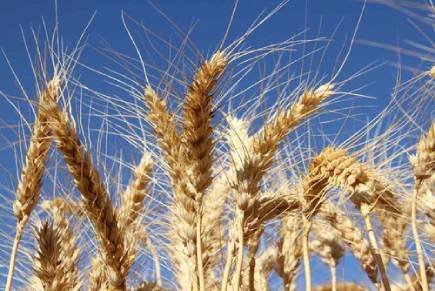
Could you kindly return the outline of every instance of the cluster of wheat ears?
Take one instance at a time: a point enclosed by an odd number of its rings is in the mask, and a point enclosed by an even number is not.
[[[269,109],[274,111],[254,133],[251,129],[251,119],[238,117],[233,110],[220,114],[225,120],[225,125],[214,123],[216,96],[222,96],[219,90],[230,90],[232,78],[225,78],[232,64],[242,53],[233,47],[221,48],[200,62],[186,87],[181,103],[181,116],[173,112],[169,103],[171,94],[146,79],[141,91],[143,105],[140,116],[151,128],[156,147],[145,147],[140,160],[131,171],[129,183],[124,187],[114,179],[105,179],[80,135],[78,127],[67,108],[58,102],[74,92],[67,89],[68,75],[61,70],[68,65],[57,63],[53,75],[43,85],[38,93],[37,114],[33,126],[13,205],[13,212],[16,218],[16,235],[10,253],[10,262],[6,285],[7,291],[12,288],[16,258],[26,229],[34,230],[35,246],[30,258],[33,275],[25,283],[30,290],[136,290],[266,290],[271,289],[271,281],[280,281],[282,290],[297,290],[296,278],[303,273],[306,290],[364,290],[374,287],[385,290],[429,290],[433,273],[431,255],[425,256],[422,236],[432,244],[435,240],[435,219],[433,201],[435,181],[435,122],[431,125],[414,146],[415,152],[408,160],[413,177],[405,189],[392,174],[360,158],[364,153],[352,151],[351,147],[330,145],[315,153],[310,153],[306,167],[289,175],[275,175],[281,163],[287,163],[280,158],[282,145],[290,133],[334,98],[342,84],[334,78],[312,87],[302,85],[293,103],[283,108]],[[80,200],[56,192],[53,199],[41,199],[41,190],[52,146],[62,155],[67,171],[80,195]],[[152,221],[160,220],[164,241],[157,243],[151,238],[156,230],[145,223],[150,211],[148,200],[157,203],[163,199],[153,196],[152,188],[162,179],[153,177],[155,169],[167,178],[168,184],[160,183],[161,191],[167,193],[166,212],[152,214]],[[353,255],[373,285],[365,286],[350,282],[342,282],[337,274],[337,265],[346,254]],[[315,255],[330,268],[330,284],[312,287],[312,277],[317,275],[309,263]],[[153,276],[138,282],[128,278],[143,248],[148,249],[152,264],[138,266]],[[83,256],[79,238],[82,225],[91,225],[94,253]],[[426,94],[433,99],[433,80],[435,68],[418,76],[426,85]],[[35,209],[43,209],[47,216],[36,228],[26,228]],[[399,285],[388,270],[390,260],[401,272],[404,283]],[[352,216],[342,206],[347,202],[360,213]],[[118,189],[118,201],[110,192],[108,187]],[[411,251],[418,262],[412,267]],[[332,199],[339,196],[343,205]],[[270,280],[272,272],[277,279]],[[114,187],[107,183],[120,184]]]

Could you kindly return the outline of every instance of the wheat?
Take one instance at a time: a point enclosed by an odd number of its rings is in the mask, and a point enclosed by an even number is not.
[[[95,228],[96,235],[100,244],[100,250],[103,254],[103,261],[107,268],[107,275],[110,287],[119,290],[124,290],[126,277],[128,270],[124,268],[125,252],[126,252],[123,239],[119,230],[117,222],[118,218],[105,186],[101,181],[99,173],[92,163],[89,155],[83,147],[78,137],[75,129],[68,121],[67,115],[59,109],[55,99],[51,98],[46,100],[42,107],[48,117],[48,121],[52,132],[57,144],[57,148],[62,152],[70,173],[74,179],[74,183],[81,193],[85,210]]]
[[[432,188],[434,188],[435,182],[435,123],[433,123],[428,132],[427,136],[423,136],[418,143],[416,147],[417,151],[416,156],[411,158],[411,164],[413,165],[415,174],[415,188],[413,192],[412,205],[412,228],[418,257],[420,274],[422,282],[423,291],[429,290],[428,285],[428,280],[426,274],[423,252],[420,239],[417,228],[417,220],[416,216],[417,198],[422,196],[422,189],[426,188],[429,196],[433,197]],[[432,219],[431,223],[435,224]]]
[[[354,256],[358,259],[362,267],[373,283],[377,283],[376,262],[370,250],[369,242],[364,238],[361,231],[350,218],[341,211],[329,203],[324,203],[320,210],[321,215],[324,219],[333,229],[337,231],[342,239],[352,251]]]
[[[5,290],[9,291],[12,286],[12,282],[15,266],[15,259],[23,231],[29,217],[39,198],[42,179],[45,169],[46,158],[51,142],[49,128],[46,114],[40,109],[35,123],[26,156],[26,159],[16,191],[16,199],[13,205],[13,211],[17,221],[16,234],[11,253],[9,269]],[[60,82],[59,78],[55,77],[49,82],[48,82],[44,91],[39,93],[39,106],[45,103],[47,99],[58,99],[60,94]]]

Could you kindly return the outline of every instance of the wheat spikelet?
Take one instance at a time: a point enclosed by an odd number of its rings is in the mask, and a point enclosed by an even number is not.
[[[157,285],[161,287],[162,286],[161,275],[160,264],[160,260],[158,252],[149,235],[148,232],[145,227],[143,227],[138,230],[136,234],[138,238],[148,249],[152,256],[154,263],[155,281]]]
[[[326,228],[322,225],[314,224],[313,231],[316,237],[316,240],[311,240],[309,245],[311,250],[319,255],[322,261],[326,264],[330,266],[337,266],[339,259],[344,255],[344,250],[337,237],[332,233],[331,229]]]
[[[108,288],[107,283],[107,279],[106,275],[104,271],[104,262],[102,258],[97,253],[96,257],[92,258],[91,261],[91,271],[89,272],[88,285],[89,290],[92,291],[107,290]]]
[[[118,227],[118,218],[105,186],[101,181],[98,171],[92,164],[90,156],[82,146],[78,136],[74,127],[69,124],[66,113],[59,110],[55,99],[47,99],[45,104],[43,104],[43,108],[49,118],[50,128],[56,141],[58,149],[62,152],[70,173],[74,179],[74,183],[81,193],[85,210],[87,214],[94,226],[96,235],[100,244],[100,250],[103,255],[103,261],[107,268],[106,272],[110,287],[116,290],[124,290],[126,277],[128,269],[124,268],[125,250],[124,242]]]
[[[435,79],[435,66],[432,66],[428,73],[429,73],[429,76],[434,79]]]
[[[330,83],[327,83],[312,90],[308,90],[304,92],[297,102],[292,105],[288,111],[280,112],[276,118],[271,122],[266,124],[258,135],[254,138],[253,145],[254,153],[260,157],[257,166],[260,173],[266,170],[271,164],[279,143],[287,134],[312,112],[317,109],[321,102],[334,94],[334,85]]]
[[[370,250],[369,242],[364,237],[361,231],[350,218],[341,211],[333,206],[329,203],[323,203],[320,212],[325,221],[329,223],[332,228],[337,231],[342,239],[352,251],[354,256],[358,259],[362,267],[373,283],[377,283],[377,279],[376,262]]]
[[[69,215],[73,216],[77,218],[82,218],[86,215],[85,214],[83,210],[83,205],[80,205],[82,204],[76,202],[70,201],[66,199],[58,197],[56,197],[50,200],[46,200],[42,201],[41,206],[42,209],[53,212],[55,211],[60,213],[61,215],[66,216],[64,215]]]
[[[118,211],[119,215],[119,227],[125,231],[127,230],[132,223],[136,221],[137,217],[141,214],[144,206],[143,202],[146,196],[147,196],[146,189],[147,186],[150,181],[149,175],[152,169],[153,165],[152,159],[146,151],[143,155],[139,164],[135,169],[133,175],[133,179],[130,183],[125,191],[121,196],[122,204]]]
[[[137,291],[162,291],[166,290],[162,288],[155,282],[143,282],[137,286],[134,290]]]
[[[62,263],[61,266],[63,270],[66,284],[66,287],[70,290],[80,290],[82,283],[80,279],[79,272],[79,249],[77,245],[75,240],[74,235],[71,230],[68,222],[60,211],[54,208],[53,215],[53,224],[57,229],[59,233],[59,237],[61,240],[61,250],[60,254],[62,259]]]

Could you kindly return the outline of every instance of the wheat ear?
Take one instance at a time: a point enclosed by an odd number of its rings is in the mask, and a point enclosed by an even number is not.
[[[302,247],[300,221],[300,217],[288,215],[282,219],[281,227],[280,240],[278,245],[279,253],[277,261],[276,271],[283,280],[284,290],[288,291],[292,291],[296,290],[295,280],[300,263],[300,260],[302,256]]]
[[[42,179],[44,173],[46,157],[50,146],[51,140],[49,136],[49,127],[47,123],[47,116],[43,111],[39,110],[34,126],[28,150],[26,155],[26,159],[16,191],[16,199],[13,206],[14,215],[17,219],[16,233],[11,253],[8,275],[5,290],[8,291],[11,289],[15,266],[15,259],[23,231],[29,217],[39,198]],[[58,99],[60,94],[60,81],[58,77],[54,77],[51,81],[48,82],[44,91],[39,94],[39,106],[48,99]]]
[[[261,290],[268,291],[269,289],[268,282],[268,278],[277,260],[279,252],[277,246],[273,245],[267,248],[263,253],[256,258],[255,273],[255,290]]]
[[[377,279],[376,262],[371,252],[369,242],[364,237],[361,231],[351,219],[344,213],[329,203],[323,203],[320,209],[320,213],[325,222],[328,222],[333,229],[338,232],[343,241],[345,242],[352,251],[353,255],[358,259],[362,267],[372,282],[376,285]]]
[[[390,290],[388,278],[386,274],[385,267],[370,218],[370,214],[375,205],[378,209],[387,210],[397,214],[399,208],[395,202],[394,196],[384,182],[380,180],[381,175],[368,167],[358,162],[354,157],[348,156],[345,150],[328,147],[321,152],[313,161],[316,165],[316,170],[319,176],[322,176],[328,179],[328,183],[335,186],[342,187],[347,191],[352,201],[360,210],[364,219],[372,248],[381,276],[384,287],[387,291]]]
[[[187,179],[194,195],[196,211],[195,210],[196,222],[196,250],[199,285],[201,291],[205,291],[204,273],[202,253],[201,224],[201,212],[203,196],[211,183],[212,179],[213,150],[214,144],[212,137],[213,132],[211,123],[212,115],[212,102],[213,92],[216,88],[217,83],[227,65],[227,56],[223,53],[218,51],[207,61],[203,63],[197,71],[188,90],[184,104],[184,124],[183,141],[186,145],[185,162],[188,166],[187,171]]]
[[[49,291],[64,290],[79,290],[80,286],[77,266],[78,250],[75,246],[72,235],[67,228],[67,224],[58,224],[58,228],[46,220],[37,232],[37,240],[39,245],[38,254],[34,260],[34,271],[36,276],[40,281],[45,290]]]
[[[418,196],[421,196],[421,189],[425,186],[429,188],[431,186],[426,186],[426,181],[430,180],[435,181],[435,123],[433,123],[429,130],[427,135],[421,138],[416,147],[416,156],[411,159],[411,162],[414,168],[415,176],[415,188],[413,192],[412,207],[412,227],[413,233],[419,265],[419,269],[421,278],[423,291],[428,291],[428,282],[426,274],[423,251],[420,238],[418,233],[416,213],[417,211],[417,202]]]
[[[196,227],[195,206],[194,196],[187,187],[183,158],[185,147],[177,128],[172,115],[168,112],[166,101],[162,99],[150,86],[145,88],[144,95],[146,105],[148,109],[147,118],[152,125],[159,144],[168,166],[168,172],[170,177],[174,195],[171,207],[173,214],[171,218],[169,237],[171,241],[171,255],[176,271],[176,276],[179,286],[183,290],[190,290],[197,287],[196,265],[197,263],[195,242],[196,240]]]
[[[258,207],[258,201],[259,183],[267,170],[271,166],[274,157],[278,149],[279,144],[291,130],[297,126],[301,121],[318,108],[322,101],[335,93],[332,90],[335,85],[328,83],[314,90],[307,90],[302,95],[287,111],[279,113],[277,117],[272,121],[264,125],[263,129],[252,139],[252,149],[249,149],[249,158],[244,161],[241,168],[237,170],[237,181],[234,186],[237,193],[237,208],[235,221],[242,224],[235,228],[242,233],[238,234],[238,245],[243,246],[245,224],[249,223],[250,217],[256,218],[252,214]],[[241,266],[243,258],[243,248],[237,254],[236,266]],[[236,278],[240,278],[241,272],[241,268],[237,268],[235,274]],[[224,279],[222,291],[225,291],[226,282]],[[233,258],[227,257],[227,265]],[[237,282],[241,281],[236,279]]]
[[[69,171],[73,178],[76,186],[81,193],[83,201],[84,208],[94,227],[96,235],[100,244],[100,250],[103,255],[103,261],[105,265],[110,288],[116,290],[126,290],[125,282],[128,269],[124,268],[126,250],[125,249],[124,242],[118,227],[118,218],[105,186],[102,182],[99,174],[97,170],[93,165],[89,155],[82,145],[73,125],[69,123],[66,113],[60,110],[55,99],[48,99],[42,108],[46,112],[52,133],[57,144],[57,148],[62,152]]]
[[[320,257],[322,261],[330,267],[331,275],[331,279],[332,291],[337,291],[337,277],[336,270],[339,259],[344,255],[344,249],[340,243],[340,240],[329,230],[324,228],[324,225],[314,224],[313,231],[317,239],[311,241],[309,246],[311,251],[317,253]]]

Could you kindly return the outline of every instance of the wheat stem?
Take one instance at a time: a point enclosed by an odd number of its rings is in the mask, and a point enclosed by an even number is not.
[[[411,215],[412,223],[412,228],[415,244],[419,267],[419,270],[422,288],[423,291],[429,291],[424,260],[423,251],[420,238],[417,227],[417,221],[416,217],[417,207],[417,198],[419,189],[421,185],[421,180],[416,182],[417,183],[415,188],[413,192],[412,201]]]
[[[370,205],[365,204],[361,204],[361,212],[363,216],[372,249],[373,255],[375,258],[381,277],[383,286],[386,291],[391,291],[389,281],[386,273],[385,266],[380,253],[377,241],[371,221],[370,215],[371,209]]]
[[[304,216],[303,219],[303,227],[304,227],[302,244],[303,254],[304,267],[305,279],[305,289],[306,291],[310,291],[312,290],[311,279],[311,271],[309,253],[308,243],[309,239],[309,233],[311,228],[312,222],[309,220]]]
[[[238,230],[238,251],[236,259],[235,279],[234,280],[235,284],[234,286],[235,290],[239,290],[240,286],[240,281],[242,270],[243,261],[244,249],[244,215],[242,212],[240,220],[240,227]]]
[[[232,261],[235,244],[234,242],[230,242],[229,247],[228,245],[227,257],[222,278],[222,282],[221,291],[226,291],[228,283],[230,270],[231,268]]]
[[[331,277],[331,281],[332,291],[337,291],[337,268],[335,264],[331,264],[330,267]]]
[[[11,254],[8,273],[7,279],[5,287],[5,291],[10,291],[12,286],[12,282],[15,268],[15,262],[18,249],[19,245],[24,229],[24,227],[27,221],[27,217],[19,223],[18,224],[16,228],[16,232],[11,252]]]

